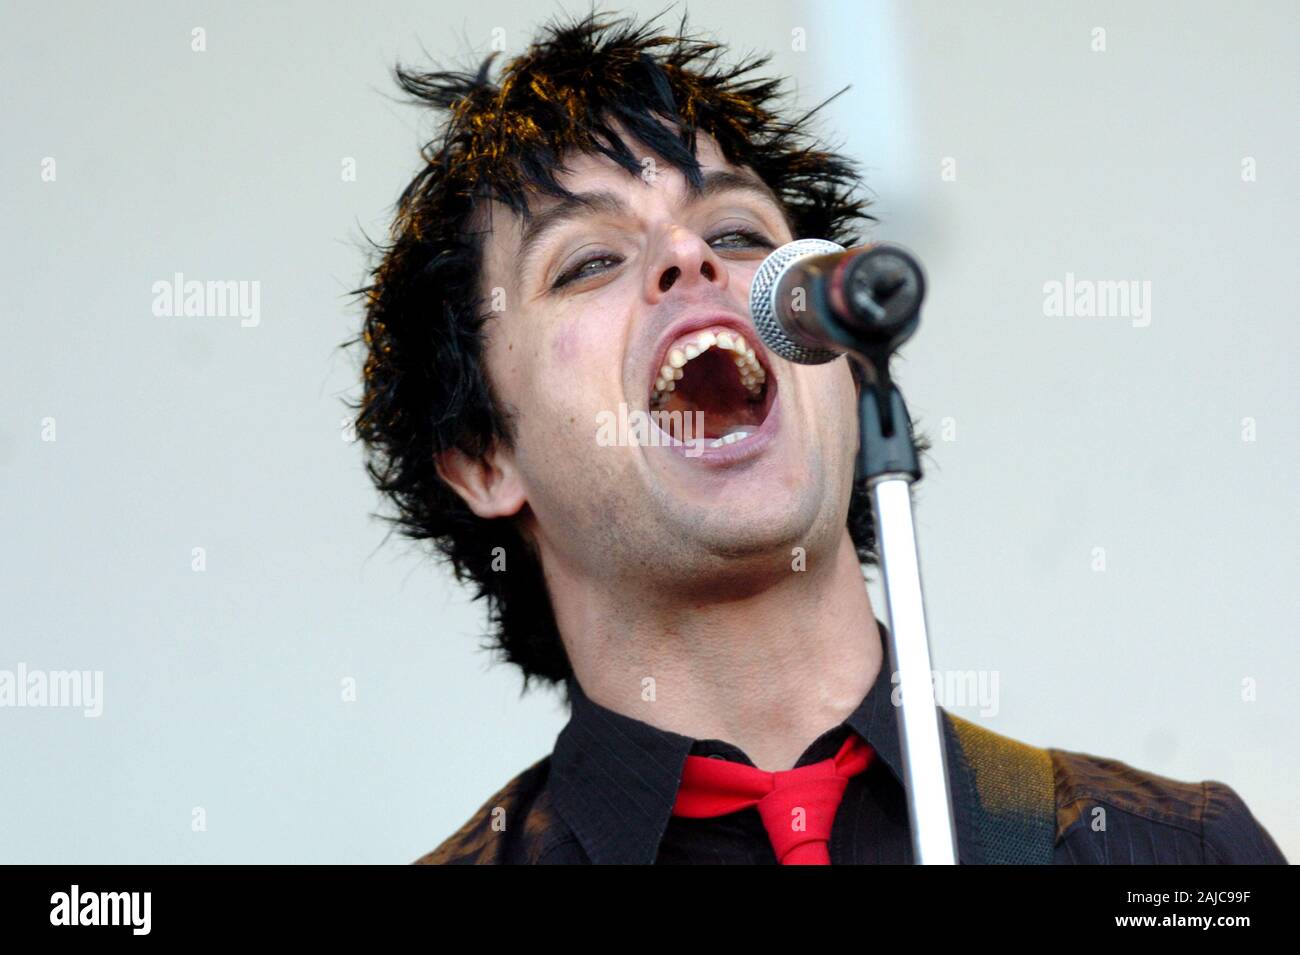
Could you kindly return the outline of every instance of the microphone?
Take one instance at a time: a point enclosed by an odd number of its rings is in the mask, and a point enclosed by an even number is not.
[[[850,352],[863,356],[886,356],[915,331],[926,284],[920,265],[911,254],[897,246],[884,243],[847,249],[829,239],[799,239],[780,247],[767,256],[756,271],[750,290],[750,311],[755,328],[766,346],[779,356],[799,364],[822,364]]]

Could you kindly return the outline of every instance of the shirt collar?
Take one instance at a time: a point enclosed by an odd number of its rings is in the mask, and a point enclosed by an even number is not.
[[[598,704],[587,696],[572,674],[567,679],[572,717],[559,735],[552,756],[553,790],[556,808],[594,864],[653,864],[669,820],[686,760],[697,740],[651,725]],[[844,723],[871,745],[901,787],[906,785],[898,731],[897,710],[891,699],[894,684],[885,625],[877,620],[882,642],[882,663],[877,680]],[[954,816],[963,863],[980,861],[970,857],[980,842],[969,837],[971,782],[952,733],[945,727]]]

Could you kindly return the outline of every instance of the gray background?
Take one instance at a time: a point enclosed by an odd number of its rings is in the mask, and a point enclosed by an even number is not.
[[[358,368],[334,347],[357,329],[359,311],[345,293],[364,280],[362,230],[378,237],[432,127],[394,96],[392,62],[461,62],[487,51],[496,28],[514,54],[549,7],[488,0],[480,3],[4,5],[0,50],[3,325],[0,420],[0,667],[104,670],[104,715],[94,720],[68,709],[0,709],[0,862],[407,862],[439,843],[510,777],[548,752],[565,717],[555,697],[520,693],[519,677],[478,650],[483,613],[432,563],[368,516],[379,504],[341,427]],[[716,1],[691,7],[693,22],[741,50],[771,50],[805,106],[853,83],[826,111],[822,131],[865,163],[884,237],[908,244],[926,263],[932,285],[925,321],[898,372],[914,416],[936,444],[916,506],[935,659],[941,668],[997,670],[1001,693],[996,717],[955,710],[1017,739],[1113,757],[1170,777],[1232,784],[1293,860],[1300,858],[1297,751],[1296,265],[1300,242],[1294,3],[764,3]],[[1043,283],[1077,277],[1152,282],[1152,323],[1044,316]],[[153,315],[151,284],[180,272],[191,278],[260,281],[262,321]],[[207,571],[191,570],[191,548],[206,548]],[[191,51],[192,28],[206,29],[207,52]],[[341,181],[343,157],[356,159],[357,181]],[[57,160],[57,181],[41,181],[43,158]],[[1245,156],[1256,158],[1257,182],[1240,178]],[[341,701],[343,679],[356,679],[357,701]],[[1106,52],[1091,51],[1096,26],[1106,28]],[[955,182],[940,177],[944,157],[957,160]],[[1106,571],[1092,569],[1093,548],[1106,548]],[[1256,441],[1241,440],[1245,417],[1256,419]],[[42,441],[42,421],[53,417],[57,441]],[[1242,702],[1244,679],[1256,680],[1257,700]],[[192,831],[195,806],[206,812],[207,831]]]

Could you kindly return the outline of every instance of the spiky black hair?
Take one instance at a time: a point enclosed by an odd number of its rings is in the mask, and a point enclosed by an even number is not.
[[[732,67],[722,64],[723,45],[688,34],[685,14],[673,36],[660,34],[653,18],[644,24],[592,12],[570,23],[550,22],[526,51],[506,64],[496,82],[489,78],[495,52],[474,71],[393,69],[397,84],[415,101],[441,114],[441,131],[422,148],[423,166],[400,195],[388,244],[377,245],[378,260],[357,296],[364,296],[363,332],[347,344],[365,347],[362,397],[353,406],[371,480],[397,511],[386,519],[411,540],[427,540],[487,605],[490,630],[486,646],[522,670],[524,693],[531,678],[562,688],[571,671],[556,625],[538,559],[512,519],[479,519],[436,471],[435,457],[452,447],[480,457],[496,442],[513,447],[512,423],[493,391],[483,360],[484,304],[478,291],[484,233],[467,228],[477,207],[495,199],[526,220],[534,194],[569,195],[554,177],[562,156],[573,150],[600,153],[637,175],[642,166],[609,124],[612,118],[698,187],[697,132],[711,134],[728,162],[757,172],[783,204],[795,237],[828,238],[848,247],[860,243],[855,229],[870,221],[855,162],[822,146],[810,132],[811,119],[825,102],[791,120],[781,117],[782,81],[753,77],[772,56],[750,56]],[[859,483],[852,495],[846,523],[862,563],[876,562],[868,489]]]

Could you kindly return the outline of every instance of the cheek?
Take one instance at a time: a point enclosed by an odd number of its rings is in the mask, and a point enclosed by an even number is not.
[[[544,384],[553,389],[557,381],[565,383],[557,396],[561,405],[587,410],[597,404],[601,409],[617,399],[618,392],[609,390],[617,387],[618,370],[621,366],[621,354],[615,339],[592,330],[600,327],[590,314],[585,319],[580,318],[565,322],[554,330],[548,343],[541,343],[536,353],[545,363]]]
[[[825,424],[834,432],[852,436],[855,441],[858,429],[858,403],[851,370],[847,364],[847,359],[843,359],[823,367],[826,374],[822,382],[823,389],[820,407],[825,410]]]
[[[516,344],[516,352],[522,350],[520,361],[527,359],[526,414],[535,433],[554,449],[562,446],[571,458],[575,448],[594,440],[597,425],[595,415],[618,399],[609,396],[607,378],[609,367],[617,367],[617,359],[612,356],[610,341],[592,336],[593,322],[575,320],[556,325],[546,337]]]
[[[551,350],[553,362],[556,366],[565,371],[573,371],[580,361],[582,350],[577,330],[577,325],[573,323],[567,323],[560,330],[553,340]]]
[[[522,426],[517,451],[522,467],[529,476],[533,492],[545,499],[540,506],[553,508],[557,506],[548,489],[561,489],[557,493],[569,493],[574,485],[574,474],[579,471],[589,476],[591,466],[603,451],[599,443],[601,415],[620,399],[609,392],[609,369],[619,367],[611,340],[591,336],[592,321],[585,322],[575,320],[555,327],[547,337],[516,343],[515,351],[529,358],[523,393]]]
[[[856,405],[855,388],[847,357],[823,364],[807,366],[795,366],[798,370],[803,372],[809,384],[808,390],[813,401],[819,410],[831,411],[846,402]]]

